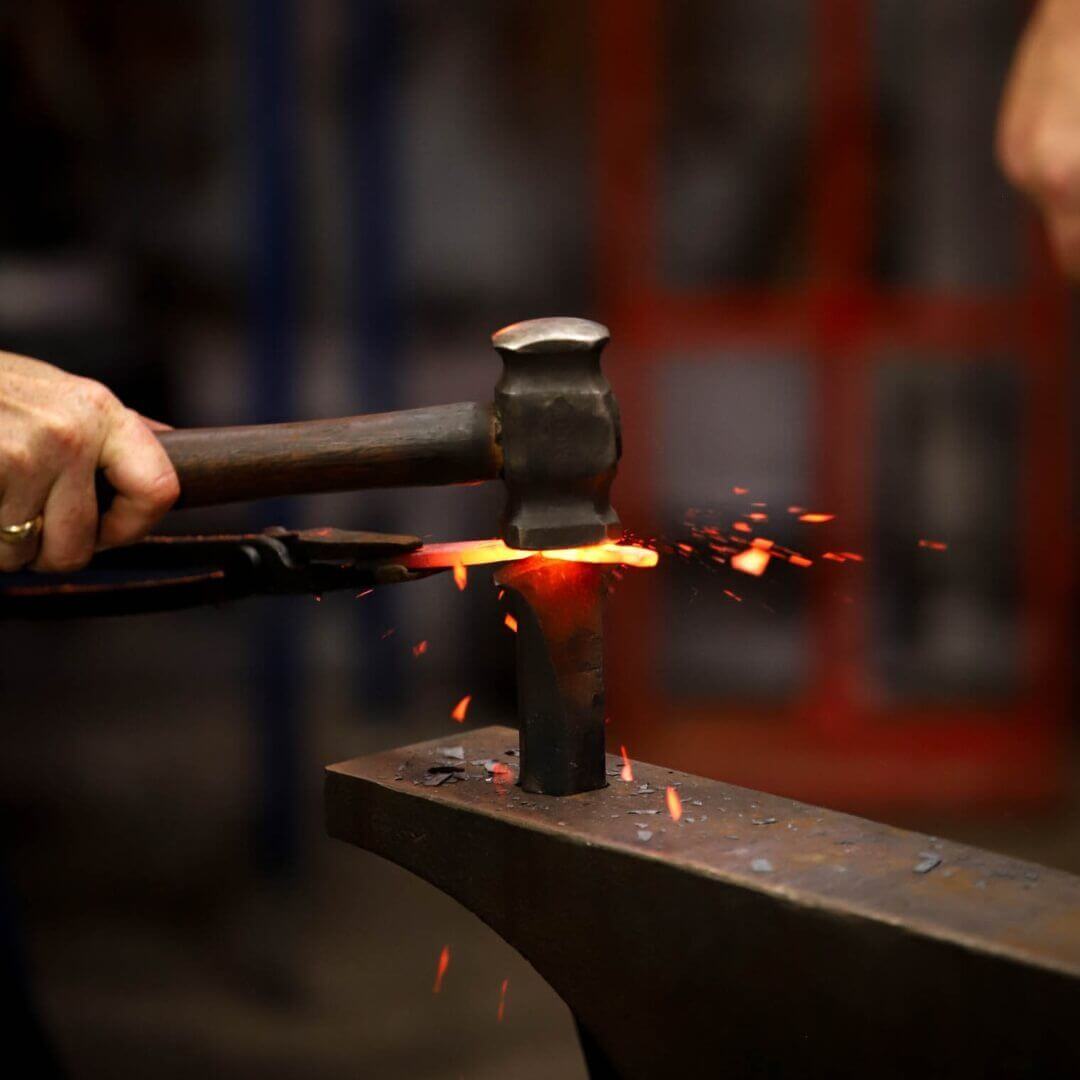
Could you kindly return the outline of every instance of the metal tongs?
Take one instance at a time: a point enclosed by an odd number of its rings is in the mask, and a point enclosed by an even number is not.
[[[261,532],[227,535],[185,536],[150,536],[135,544],[99,553],[87,568],[72,575],[0,574],[0,619],[58,619],[170,611],[231,601],[257,595],[321,594],[333,590],[360,589],[415,580],[446,570],[448,566],[408,566],[400,561],[423,546],[419,537],[327,528],[300,530],[272,527]]]

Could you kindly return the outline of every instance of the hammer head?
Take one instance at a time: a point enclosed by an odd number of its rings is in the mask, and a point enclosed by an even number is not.
[[[618,406],[600,367],[600,354],[610,335],[604,325],[566,316],[518,322],[494,333],[492,341],[505,366],[495,391],[495,410],[499,424],[507,498],[501,529],[502,539],[511,547],[533,550],[587,546],[620,536],[620,522],[610,502],[610,489],[622,449]]]

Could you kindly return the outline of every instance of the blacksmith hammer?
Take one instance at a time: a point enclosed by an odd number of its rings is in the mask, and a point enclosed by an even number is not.
[[[491,403],[468,402],[375,415],[272,425],[167,431],[158,435],[177,472],[181,488],[178,509],[277,496],[386,487],[470,483],[502,477],[508,491],[499,531],[512,559],[529,550],[571,554],[574,561],[550,561],[539,554],[504,567],[495,577],[519,624],[518,665],[522,787],[530,791],[562,796],[605,786],[602,610],[607,571],[565,550],[595,547],[622,534],[609,494],[621,451],[619,409],[599,363],[608,329],[592,321],[562,317],[520,322],[498,331],[491,339],[505,366]],[[0,617],[37,619],[126,614],[174,609],[264,593],[280,594],[373,586],[411,580],[450,566],[428,563],[419,538],[322,529],[295,531],[278,528],[239,536],[156,537],[97,556],[88,571],[59,580],[0,581]]]
[[[177,508],[205,506],[275,496],[390,487],[459,484],[502,478],[508,491],[499,533],[510,547],[533,550],[591,545],[620,536],[620,524],[609,497],[621,450],[618,406],[600,367],[600,354],[610,335],[605,327],[587,320],[557,316],[514,324],[496,332],[491,339],[505,366],[491,402],[467,402],[388,413],[292,423],[169,431],[158,435],[177,472],[182,490]]]

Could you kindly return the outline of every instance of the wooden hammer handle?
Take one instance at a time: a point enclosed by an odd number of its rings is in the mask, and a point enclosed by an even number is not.
[[[478,482],[499,476],[502,460],[492,405],[469,402],[381,414],[282,424],[163,431],[157,435],[176,469],[182,491],[176,507],[197,507],[269,497],[372,488]]]

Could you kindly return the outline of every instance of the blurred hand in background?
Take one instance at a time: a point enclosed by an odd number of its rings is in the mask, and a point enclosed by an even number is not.
[[[1065,271],[1080,279],[1080,0],[1043,0],[1033,14],[1016,53],[1006,87],[998,128],[998,157],[1008,178],[1033,198],[1043,212],[1055,252]]]
[[[19,526],[43,515],[43,527],[24,541],[0,543],[0,571],[14,571],[27,566],[40,571],[67,572],[84,566],[96,550],[132,542],[143,536],[177,499],[180,487],[173,466],[152,431],[166,428],[125,407],[104,385],[26,357],[0,352],[0,526]],[[100,468],[117,494],[100,521],[95,491],[95,474]]]

